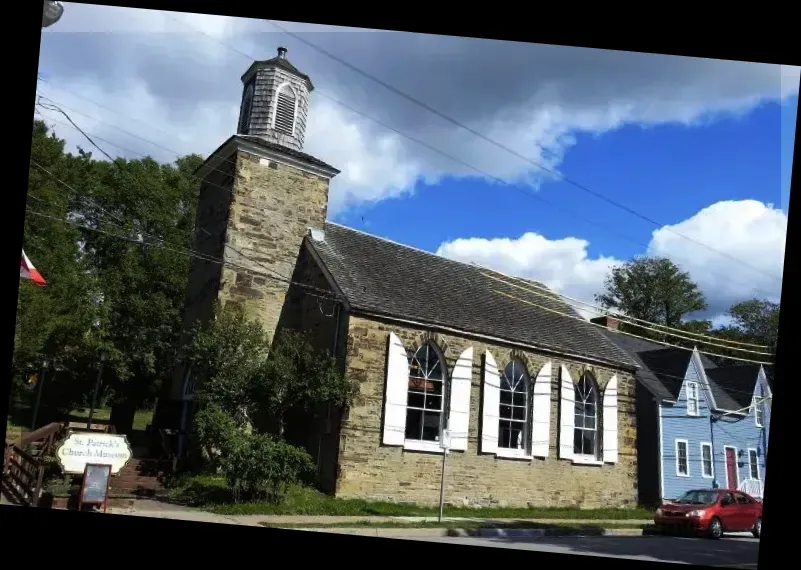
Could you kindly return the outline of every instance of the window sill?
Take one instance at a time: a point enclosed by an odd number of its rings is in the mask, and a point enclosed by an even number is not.
[[[416,451],[434,453],[443,453],[444,451],[439,442],[435,442],[415,440],[405,440],[402,448],[406,451]]]
[[[495,454],[497,458],[508,459],[532,460],[532,455],[528,454],[523,450],[504,449],[498,449]]]
[[[680,473],[677,473],[677,477],[688,478],[690,477],[690,474],[688,473],[684,474]]]
[[[714,480],[714,475],[702,475],[702,477],[703,479]]]
[[[604,465],[603,461],[591,456],[575,456],[571,459],[573,464],[581,465],[602,466]]]

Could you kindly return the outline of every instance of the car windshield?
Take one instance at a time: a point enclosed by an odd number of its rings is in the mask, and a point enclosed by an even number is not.
[[[706,505],[714,503],[717,498],[717,493],[713,491],[688,491],[673,502],[679,504]]]

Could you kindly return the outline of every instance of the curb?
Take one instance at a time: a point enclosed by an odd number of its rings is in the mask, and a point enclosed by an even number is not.
[[[314,532],[320,532],[392,538],[436,537],[452,537],[509,538],[577,537],[616,536],[636,537],[651,535],[646,529],[540,529],[510,528],[506,529],[492,528],[463,529],[457,528],[357,528],[339,527],[313,528],[283,527],[287,530],[296,530]]]

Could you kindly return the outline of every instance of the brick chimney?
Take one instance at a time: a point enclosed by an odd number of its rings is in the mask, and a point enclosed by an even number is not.
[[[591,319],[591,322],[597,324],[604,326],[610,330],[618,330],[618,321],[616,318],[609,316],[602,316]]]

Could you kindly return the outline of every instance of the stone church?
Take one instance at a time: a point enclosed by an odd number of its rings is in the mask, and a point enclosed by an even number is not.
[[[358,385],[358,396],[348,411],[329,410],[322,420],[311,421],[299,438],[317,462],[319,488],[337,496],[434,504],[438,503],[443,447],[448,446],[444,499],[452,504],[611,507],[631,506],[637,502],[636,427],[634,404],[634,362],[597,328],[581,320],[573,309],[538,283],[510,278],[473,265],[456,262],[327,221],[329,183],[340,171],[303,151],[313,82],[288,61],[284,47],[273,59],[254,62],[242,77],[243,95],[237,132],[210,155],[198,172],[201,181],[195,250],[224,261],[225,265],[194,258],[187,293],[185,324],[210,318],[215,300],[240,304],[272,334],[285,327],[308,331],[315,346],[335,354],[348,378]],[[185,423],[193,391],[191,373],[177,370],[158,423]]]

